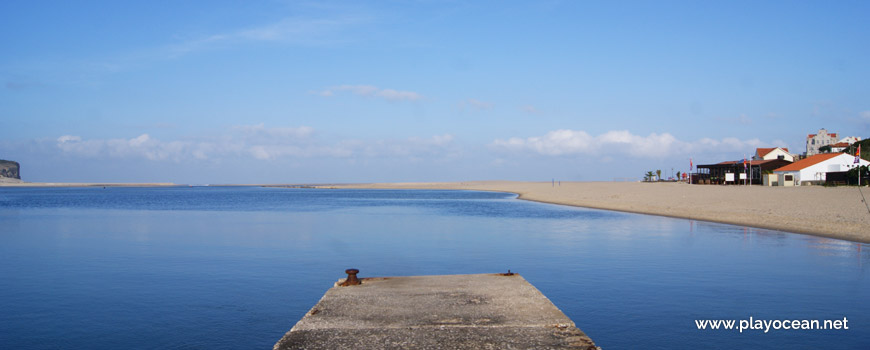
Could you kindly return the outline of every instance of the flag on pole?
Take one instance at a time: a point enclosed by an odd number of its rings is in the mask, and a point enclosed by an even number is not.
[[[694,170],[693,169],[692,157],[691,159],[690,157],[690,171]]]

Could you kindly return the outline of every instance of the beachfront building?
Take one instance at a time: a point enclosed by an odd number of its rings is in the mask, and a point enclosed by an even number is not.
[[[845,151],[851,144],[852,143],[842,142],[838,142],[838,143],[831,145],[831,153],[841,153]]]
[[[773,171],[777,176],[777,185],[782,186],[799,186],[825,183],[827,172],[840,172],[847,171],[858,166],[867,166],[870,162],[860,158],[858,164],[854,164],[855,156],[844,153],[828,153],[814,155],[777,169]]]
[[[788,148],[777,147],[773,148],[757,148],[756,153],[753,157],[753,161],[760,160],[768,160],[779,159],[786,160],[790,162],[794,162],[794,156],[788,152]]]
[[[815,134],[808,134],[806,142],[806,158],[820,153],[819,150],[820,147],[834,144],[838,142],[837,135],[836,133],[828,133],[826,129],[822,128]]]
[[[851,136],[847,137],[845,137],[839,140],[838,143],[846,143],[850,145],[854,143],[863,140],[859,137]]]
[[[744,184],[741,174],[747,179],[746,183],[753,184],[764,184],[764,175],[772,173],[774,170],[792,163],[784,159],[770,159],[768,160],[757,160],[747,161],[746,166],[743,165],[743,160],[731,161],[727,161],[714,164],[702,165],[697,165],[697,173],[692,174],[692,184]]]

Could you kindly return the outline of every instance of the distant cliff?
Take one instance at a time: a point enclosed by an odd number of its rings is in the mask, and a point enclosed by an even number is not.
[[[7,179],[13,179],[20,180],[20,167],[18,162],[5,160],[0,159],[0,179],[6,178]]]

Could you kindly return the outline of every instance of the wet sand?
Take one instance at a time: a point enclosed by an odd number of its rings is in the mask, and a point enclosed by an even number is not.
[[[690,185],[679,183],[602,182],[565,182],[559,183],[543,182],[478,181],[474,182],[432,183],[402,183],[331,185],[331,188],[411,189],[450,189],[495,191],[517,193],[522,199],[557,204],[701,220],[800,233],[870,243],[870,214],[857,187],[839,187],[829,188],[817,186],[788,187]],[[863,188],[864,195],[870,201],[870,188]]]

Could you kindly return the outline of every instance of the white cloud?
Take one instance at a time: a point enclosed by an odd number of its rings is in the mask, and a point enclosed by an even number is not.
[[[493,149],[512,152],[529,152],[551,156],[578,155],[592,155],[606,157],[616,154],[622,154],[634,157],[649,157],[658,158],[679,155],[719,152],[745,153],[752,151],[757,147],[764,147],[770,145],[757,139],[743,140],[735,138],[726,138],[719,140],[704,138],[692,142],[682,141],[668,133],[652,133],[646,136],[635,135],[626,130],[619,130],[609,131],[595,137],[583,131],[562,129],[549,132],[542,136],[523,138],[497,139],[490,145]]]
[[[494,141],[494,146],[513,150],[531,150],[538,153],[546,155],[558,155],[584,153],[592,153],[594,150],[593,146],[594,138],[585,132],[581,131],[567,130],[563,129],[549,132],[545,135],[541,137],[532,137],[524,139],[514,137],[505,141],[499,140]]]
[[[347,91],[359,96],[370,97],[376,97],[394,101],[406,100],[409,101],[415,101],[423,98],[422,94],[410,91],[402,91],[391,89],[381,89],[377,87],[369,85],[339,85],[317,92],[318,95],[325,97],[329,97],[334,96],[336,92]]]
[[[67,135],[63,135],[65,136],[62,136],[57,139],[58,143],[75,142],[81,141],[81,137],[77,136]]]

